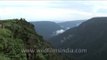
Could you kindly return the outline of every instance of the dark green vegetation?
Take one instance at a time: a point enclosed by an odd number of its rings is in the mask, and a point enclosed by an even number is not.
[[[45,39],[47,39],[55,35],[56,31],[62,29],[57,23],[49,21],[40,21],[36,22],[32,22],[30,23],[34,24],[36,30],[38,34],[42,35]]]
[[[0,23],[0,60],[62,60],[60,56],[58,55],[60,54],[52,53],[37,53],[37,49],[51,48],[50,47],[50,45],[46,42],[43,40],[42,36],[40,36],[35,32],[34,27],[34,26],[26,21],[24,20],[26,19],[10,19],[6,20],[1,20]],[[28,50],[32,50],[35,52],[30,51]],[[29,51],[26,51],[27,50]]]
[[[78,54],[80,53],[74,54],[65,54],[66,57],[67,55],[68,60],[107,60],[107,17],[97,17],[93,18],[88,20],[89,21],[84,22],[81,24],[80,25],[80,26],[72,28],[73,29],[70,29],[63,33],[50,39],[50,40],[53,45],[54,46],[58,48],[68,48],[77,49],[75,48],[79,49],[77,48],[83,49],[87,49],[88,52],[84,54]]]

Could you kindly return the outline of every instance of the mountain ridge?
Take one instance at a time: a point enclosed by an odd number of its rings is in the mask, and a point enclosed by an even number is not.
[[[106,38],[107,34],[107,27],[106,29],[107,23],[107,17],[94,17],[96,18],[92,18],[84,22],[77,27],[72,28],[63,33],[58,36],[54,37],[51,39],[50,40],[53,45],[58,48],[70,48],[75,49],[79,48],[81,49],[83,48],[88,50],[89,51],[85,54],[81,55],[82,54],[78,55],[80,54],[76,55],[76,54],[67,55],[65,56],[70,56],[72,57],[68,59],[81,60],[101,60],[101,59],[105,60],[107,59],[106,55],[107,53],[106,49],[107,51],[107,46],[106,48],[107,42],[107,36]],[[66,40],[62,43],[61,44],[61,40]],[[56,43],[57,41],[57,45]]]

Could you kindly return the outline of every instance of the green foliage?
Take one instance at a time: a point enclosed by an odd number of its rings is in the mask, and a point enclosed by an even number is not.
[[[43,54],[39,53],[38,53],[36,57],[37,60],[47,60],[44,56]]]
[[[7,29],[0,29],[0,37],[6,37],[11,36],[10,33],[11,35],[11,31]]]
[[[47,54],[47,56],[41,53],[35,53],[36,51],[34,53],[28,52],[22,52],[23,49],[41,49],[49,47],[51,47],[47,44],[49,43],[44,42],[43,38],[36,33],[34,29],[34,26],[31,24],[25,21],[25,19],[7,19],[9,20],[1,21],[0,22],[1,23],[2,23],[4,27],[2,28],[0,28],[0,60],[55,60],[53,59],[47,59],[52,57],[50,57],[51,55],[54,56],[55,54],[54,55],[50,54]],[[27,55],[30,54],[32,55]]]
[[[10,58],[5,56],[6,55],[0,54],[0,60],[12,60]]]

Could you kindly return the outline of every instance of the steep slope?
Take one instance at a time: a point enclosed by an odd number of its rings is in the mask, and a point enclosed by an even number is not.
[[[45,39],[49,38],[55,35],[57,30],[63,29],[59,26],[59,25],[54,22],[48,21],[40,21],[36,22],[30,22],[35,25],[35,28],[38,34],[42,35]]]
[[[73,57],[75,57],[74,60],[107,60],[107,56],[106,58],[107,52],[107,36],[106,38],[107,34],[107,27],[106,29],[107,23],[107,17],[97,17],[93,18],[88,20],[89,21],[84,22],[79,26],[68,30],[65,32],[64,33],[52,38],[51,41],[52,39],[51,44],[52,42],[55,47],[66,48],[79,49],[77,48],[83,49],[87,49],[88,52],[85,54],[76,54],[72,55],[74,54],[68,55],[72,58]],[[61,42],[62,40],[62,44]]]
[[[24,20],[26,19],[7,19],[9,20],[4,20],[2,21],[1,19],[0,24],[0,60],[60,60],[60,58],[59,54],[53,53],[45,53],[39,52],[39,53],[36,51],[40,49],[51,48],[51,47],[48,43],[43,40],[42,36],[40,36],[35,32],[34,27],[34,26],[26,21]]]
[[[67,21],[59,23],[58,24],[63,28],[66,30],[77,26],[81,24],[81,23],[85,21],[86,20],[77,20],[75,21]]]

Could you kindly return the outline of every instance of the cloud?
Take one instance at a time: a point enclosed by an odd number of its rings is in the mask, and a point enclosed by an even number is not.
[[[82,12],[77,10],[70,9],[56,8],[35,8],[29,7],[31,8],[27,7],[26,8],[20,7],[6,7],[8,8],[4,8],[0,9],[0,12],[1,18],[19,18],[23,17],[30,20],[32,17],[32,19],[43,20],[66,20],[73,19],[75,15],[76,13],[76,15],[80,14],[81,15],[86,15],[84,16],[89,15],[90,15],[90,14],[86,12]]]
[[[66,31],[62,29],[61,29],[56,31],[56,35],[60,34]]]
[[[106,8],[107,4],[106,5],[107,1],[0,1],[0,17],[1,19],[12,18],[21,18],[21,17],[25,18],[29,21],[44,20],[55,21],[55,20],[59,21],[74,20],[81,20],[90,18],[96,16],[107,16],[107,6]]]

